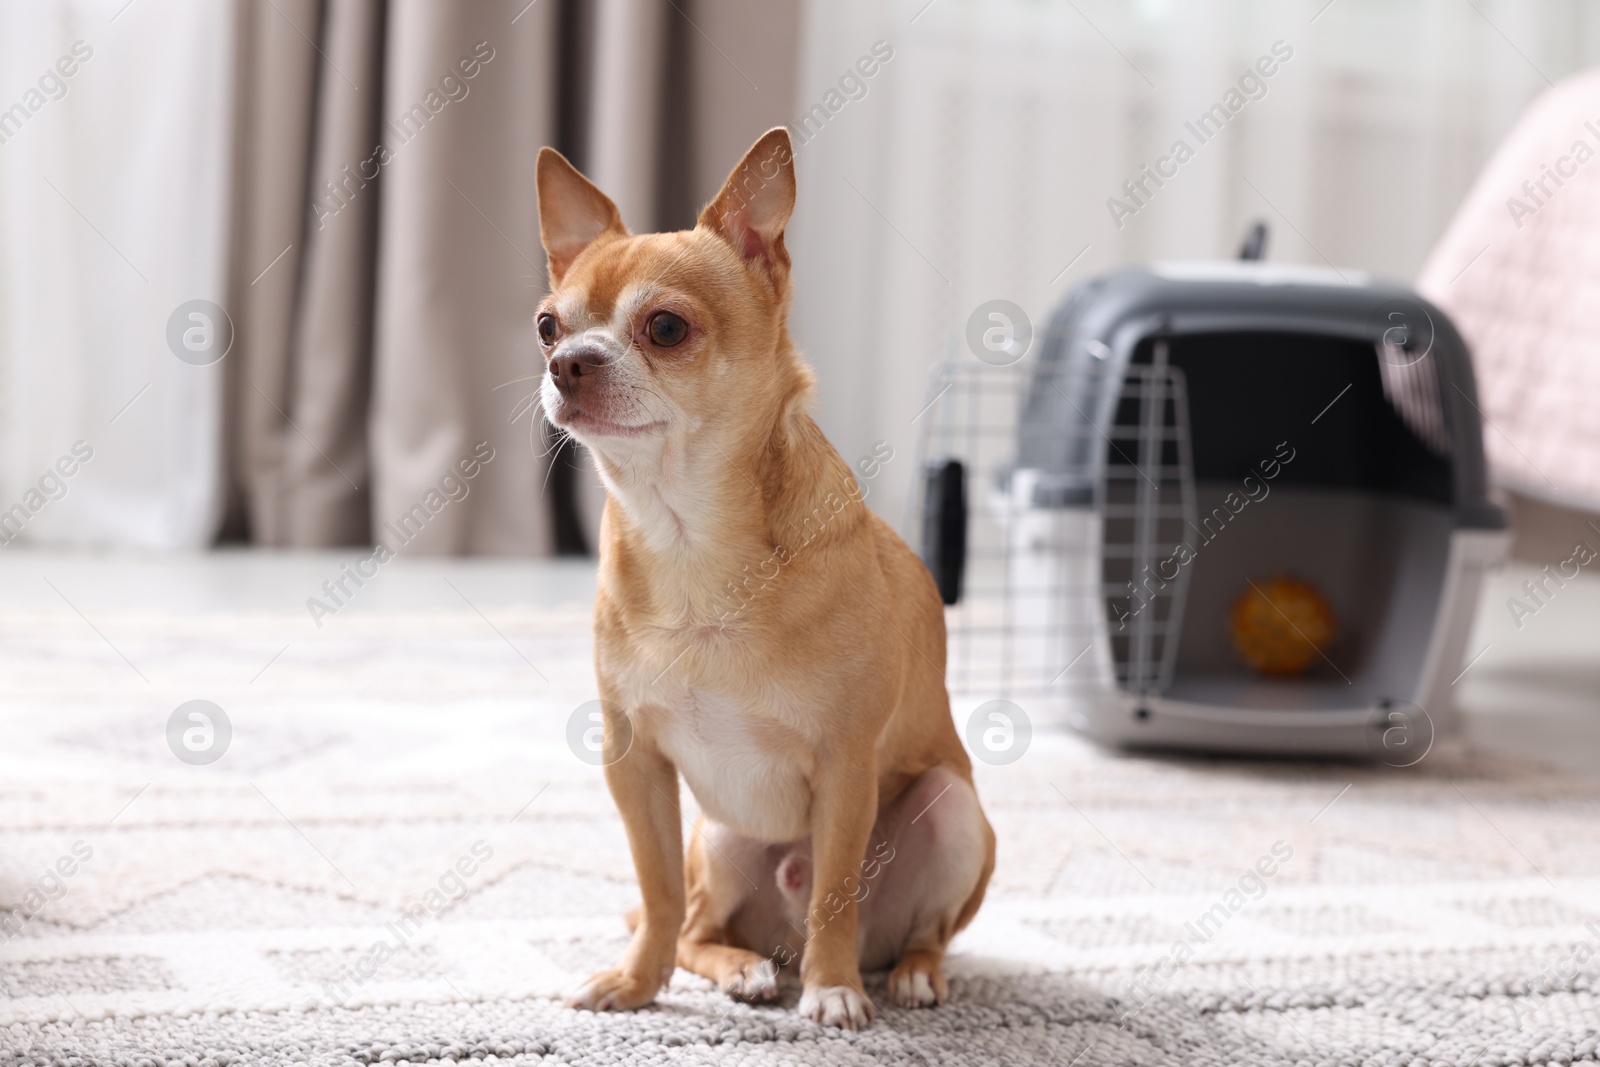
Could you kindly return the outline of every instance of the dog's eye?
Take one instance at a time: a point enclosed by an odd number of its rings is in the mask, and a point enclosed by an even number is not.
[[[660,347],[673,347],[683,341],[687,334],[687,324],[678,316],[669,312],[658,312],[647,323],[647,333],[653,343]]]
[[[559,331],[557,321],[553,315],[546,313],[538,316],[536,323],[540,340],[547,345],[554,342]]]

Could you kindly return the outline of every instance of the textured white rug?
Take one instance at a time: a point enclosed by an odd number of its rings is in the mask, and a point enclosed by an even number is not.
[[[984,911],[954,945],[951,1004],[932,1012],[891,1010],[860,1035],[820,1029],[781,1006],[741,1007],[681,971],[653,1010],[605,1017],[565,1010],[555,997],[583,973],[612,961],[625,941],[620,913],[637,899],[622,832],[598,770],[573,757],[564,740],[569,713],[594,694],[583,614],[465,611],[424,616],[338,617],[316,632],[302,616],[96,617],[98,632],[72,613],[0,619],[0,899],[29,917],[0,948],[0,1064],[503,1062],[517,1063],[1340,1064],[1522,1064],[1594,1061],[1600,1033],[1600,785],[1531,767],[1434,753],[1413,769],[1119,757],[1044,731],[1017,763],[979,769],[979,789],[1000,838],[998,867]],[[167,746],[167,719],[191,698],[224,707],[234,731],[225,756],[211,766],[180,763]]]

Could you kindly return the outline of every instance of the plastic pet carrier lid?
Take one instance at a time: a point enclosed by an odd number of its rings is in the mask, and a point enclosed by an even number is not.
[[[1507,525],[1503,511],[1489,502],[1481,435],[1481,420],[1469,350],[1447,315],[1412,290],[1355,272],[1260,262],[1226,261],[1120,269],[1082,283],[1052,315],[1040,348],[1021,422],[1017,467],[1042,471],[1034,491],[1037,506],[1069,506],[1086,502],[1094,489],[1082,476],[1105,446],[1094,431],[1114,422],[1116,397],[1096,383],[1115,382],[1130,365],[1148,357],[1148,341],[1164,337],[1177,342],[1192,335],[1250,333],[1353,340],[1371,346],[1385,396],[1417,436],[1449,460],[1451,504],[1457,528],[1500,529]],[[1041,432],[1047,427],[1077,427],[1078,433]],[[1289,344],[1283,358],[1296,358]]]

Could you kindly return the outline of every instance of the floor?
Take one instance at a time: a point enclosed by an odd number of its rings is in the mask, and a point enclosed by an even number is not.
[[[1481,600],[1463,674],[1456,686],[1469,740],[1479,749],[1542,759],[1579,773],[1600,777],[1600,579],[1584,576],[1555,591],[1535,613],[1515,619],[1508,601],[1525,597],[1522,584],[1539,573],[1531,566],[1514,562],[1492,577]],[[233,611],[270,614],[308,612],[308,600],[319,597],[327,607],[338,603],[323,590],[359,555],[347,552],[284,553],[228,550],[194,555],[25,551],[0,550],[0,610],[76,612],[90,626],[99,612],[203,613]],[[359,615],[430,608],[568,607],[590,604],[594,589],[593,565],[583,560],[551,561],[496,559],[402,559],[389,564],[357,590],[349,581],[337,610]],[[316,641],[317,628],[309,627],[306,640]]]
[[[194,1061],[237,1063],[503,1062],[724,1063],[1185,1064],[1593,1062],[1600,1040],[1600,775],[1596,666],[1600,583],[1570,583],[1518,629],[1505,605],[1529,572],[1511,569],[1491,586],[1458,689],[1480,748],[1553,760],[1590,775],[1572,778],[1537,762],[1443,748],[1414,767],[1128,755],[1040,729],[1023,759],[974,767],[1000,857],[981,912],[951,948],[951,1001],[936,1013],[890,1007],[879,975],[867,978],[883,1024],[851,1035],[802,1021],[792,986],[778,1003],[744,1006],[681,970],[650,1011],[602,1016],[564,1009],[559,997],[624,950],[623,912],[639,898],[624,831],[601,774],[572,739],[593,696],[586,617],[594,586],[590,564],[400,559],[335,599],[325,592],[356,553],[91,556],[0,552],[0,911],[22,925],[0,944],[0,1064]],[[184,759],[172,716],[191,698],[217,702],[221,759]],[[306,605],[325,596],[339,616],[317,627]]]

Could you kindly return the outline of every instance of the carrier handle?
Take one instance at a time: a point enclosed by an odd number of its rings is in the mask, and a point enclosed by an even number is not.
[[[1262,261],[1265,257],[1269,234],[1269,230],[1265,220],[1257,220],[1252,224],[1240,249],[1238,257],[1240,261]]]

